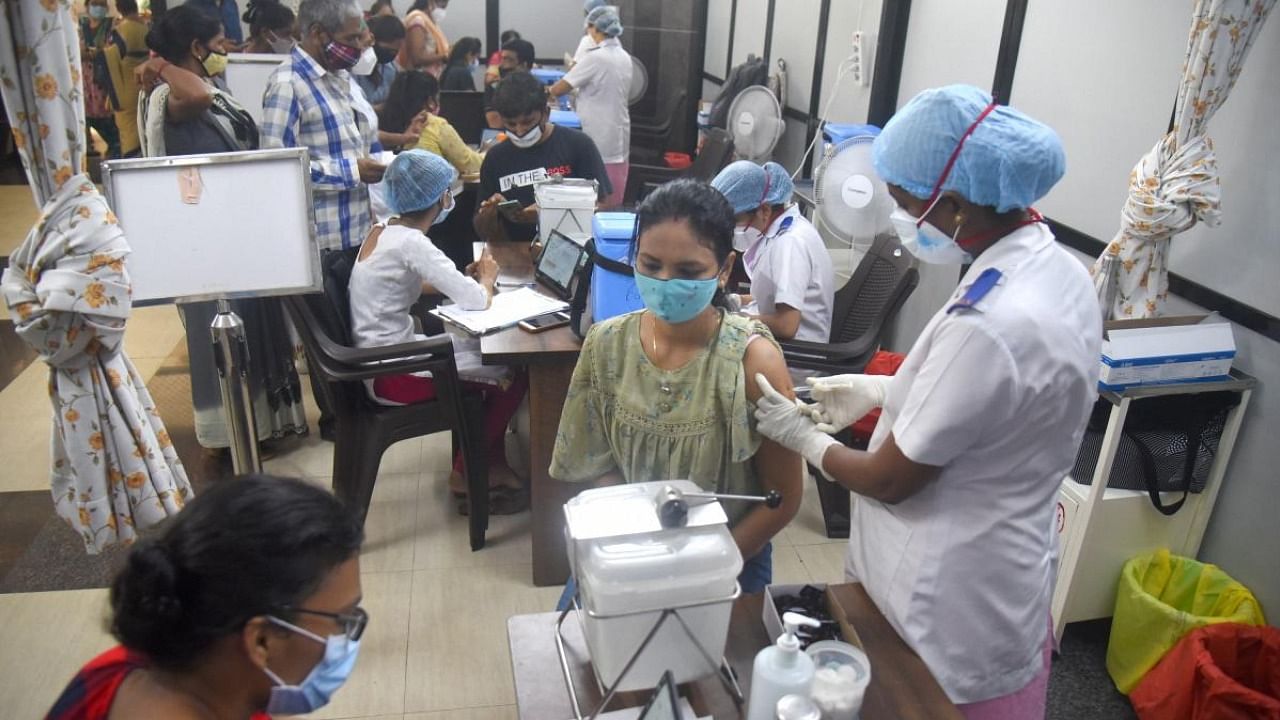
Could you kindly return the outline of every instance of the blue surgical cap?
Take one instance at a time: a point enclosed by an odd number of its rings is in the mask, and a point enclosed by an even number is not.
[[[607,0],[585,0],[583,6],[583,13],[589,13],[598,8],[606,5]]]
[[[766,163],[763,167],[769,179],[769,187],[765,200],[770,205],[783,205],[790,202],[794,191],[794,185],[790,175],[780,164],[771,161]]]
[[[994,207],[998,212],[1027,208],[1047,193],[1065,172],[1065,158],[1060,138],[1051,128],[1008,106],[998,106],[979,123],[966,141],[940,191],[953,191],[975,204]],[[872,161],[877,172],[886,183],[898,186],[918,198],[929,198],[963,134],[993,101],[989,94],[973,86],[953,85],[921,92],[893,116],[872,144]]]
[[[735,214],[753,211],[766,202],[770,183],[767,171],[755,163],[744,159],[730,164],[720,171],[710,184],[729,201]]]
[[[597,31],[603,34],[607,37],[614,38],[622,35],[623,29],[617,6],[602,5],[589,12],[586,23],[595,27]]]
[[[383,180],[385,201],[389,209],[397,215],[420,211],[430,207],[439,201],[452,182],[456,173],[452,165],[438,155],[418,148],[398,154],[385,172]]]

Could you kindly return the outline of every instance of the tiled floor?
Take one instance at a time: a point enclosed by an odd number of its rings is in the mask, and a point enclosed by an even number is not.
[[[487,548],[475,554],[468,549],[466,520],[454,514],[445,494],[450,445],[444,436],[400,442],[385,455],[366,527],[368,538],[361,560],[365,604],[372,618],[354,675],[318,718],[369,718],[379,720],[507,720],[517,716],[504,622],[509,615],[550,610],[560,589],[532,587],[528,514],[492,518]],[[106,608],[105,589],[0,594],[0,716],[19,718],[41,717],[65,682],[84,661],[113,644],[104,627]],[[46,491],[49,411],[45,388],[46,368],[37,360],[0,389],[0,492]],[[780,582],[838,581],[842,576],[842,542],[824,538],[816,495],[808,492],[800,517],[775,541],[775,579]],[[143,377],[150,379],[183,338],[183,329],[172,306],[138,310],[130,321],[125,345]],[[301,476],[327,486],[333,446],[313,437],[292,444],[290,451],[267,459],[268,472]],[[12,192],[30,193],[20,186],[0,188],[0,243],[22,234],[32,215],[9,214],[7,202],[20,206]],[[315,408],[307,410],[314,424]],[[51,503],[42,509],[52,516]]]

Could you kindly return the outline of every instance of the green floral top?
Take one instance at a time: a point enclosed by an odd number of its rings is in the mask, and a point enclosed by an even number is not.
[[[761,485],[750,460],[761,444],[744,384],[743,358],[750,340],[758,335],[777,345],[766,326],[746,317],[725,313],[717,335],[704,351],[678,370],[666,371],[654,365],[643,352],[639,334],[642,312],[635,312],[597,324],[588,334],[568,390],[550,468],[552,477],[567,482],[589,482],[617,467],[628,483],[685,478],[710,491],[760,495]],[[726,503],[731,525],[736,523],[752,508],[747,503]]]

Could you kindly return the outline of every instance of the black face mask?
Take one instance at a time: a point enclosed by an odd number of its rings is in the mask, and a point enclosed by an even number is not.
[[[375,45],[374,50],[378,64],[380,65],[392,62],[395,58],[397,54],[397,51],[391,48]]]

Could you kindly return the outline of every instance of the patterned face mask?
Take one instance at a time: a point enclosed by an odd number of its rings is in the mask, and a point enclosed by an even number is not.
[[[335,70],[346,70],[351,68],[361,59],[362,49],[330,40],[324,47],[325,61]]]

